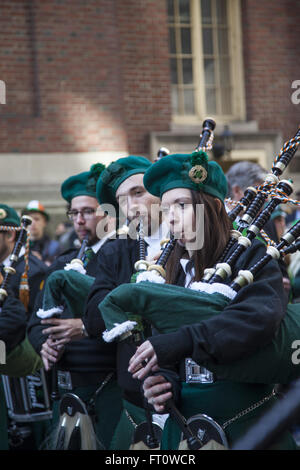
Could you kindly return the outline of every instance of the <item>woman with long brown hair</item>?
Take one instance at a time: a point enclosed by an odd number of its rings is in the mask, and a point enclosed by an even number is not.
[[[129,370],[135,378],[142,380],[145,397],[158,413],[168,412],[167,403],[174,395],[174,382],[169,381],[165,368],[176,366],[181,380],[180,410],[187,419],[198,413],[207,414],[226,436],[226,440],[229,447],[274,402],[273,384],[235,382],[220,380],[200,365],[208,363],[228,364],[251,355],[272,340],[284,315],[286,307],[281,274],[276,262],[272,261],[261,270],[254,283],[243,288],[220,313],[203,320],[201,316],[192,323],[188,320],[189,304],[182,313],[181,325],[172,332],[152,336],[139,347],[130,362]],[[204,282],[200,283],[205,269],[213,267],[220,257],[230,236],[231,224],[227,216],[223,202],[227,192],[227,182],[221,167],[215,162],[207,160],[207,155],[201,152],[197,155],[172,155],[165,157],[151,166],[144,176],[144,185],[151,194],[160,196],[172,233],[177,240],[176,246],[167,264],[166,282],[194,289],[201,284],[200,290],[205,289]],[[263,256],[266,247],[259,241],[255,239],[251,247],[241,256],[233,270],[232,279],[240,269],[247,269]],[[180,439],[180,429],[174,421],[169,419],[164,430],[163,448],[176,449]],[[287,434],[274,448],[293,448],[292,439]],[[220,285],[220,293],[229,286]],[[169,314],[165,310],[162,315]]]

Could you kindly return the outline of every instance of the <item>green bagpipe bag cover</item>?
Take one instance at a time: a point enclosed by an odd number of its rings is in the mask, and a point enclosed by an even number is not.
[[[71,311],[74,318],[81,318],[84,310],[88,293],[91,287],[94,282],[95,278],[86,274],[83,274],[75,270],[66,270],[62,269],[51,273],[45,282],[42,309],[37,310],[37,316],[41,318],[46,318],[61,314],[64,308],[62,304],[65,302],[69,311]]]
[[[148,322],[160,333],[168,333],[176,331],[182,326],[199,323],[210,318],[211,316],[220,314],[230,301],[229,295],[231,289],[227,286],[223,286],[224,293],[214,292],[214,284],[210,285],[211,292],[202,292],[168,284],[155,284],[148,282],[141,282],[137,284],[123,284],[112,291],[98,306],[108,330],[103,334],[103,338],[108,342],[120,339],[126,331],[134,330],[136,317],[140,317]],[[295,352],[293,348],[296,341],[300,339],[300,304],[289,304],[284,318],[281,323],[277,333],[272,342],[247,358],[242,359],[230,364],[215,364],[212,360],[201,364],[217,375],[218,380],[227,380],[247,383],[288,383],[300,376],[300,365],[292,357]]]
[[[26,336],[25,339],[18,345],[7,355],[6,359],[6,363],[0,365],[0,374],[5,375],[12,377],[22,377],[33,374],[44,366],[41,357],[37,354]]]
[[[137,284],[125,284],[121,285],[108,294],[99,306],[107,331],[104,335],[104,339],[109,342],[115,339],[121,334],[123,334],[123,327],[127,326],[128,330],[134,329],[134,323],[138,316],[147,321],[161,333],[174,332],[183,324],[184,317],[184,324],[196,323],[195,318],[199,317],[199,321],[207,319],[211,316],[212,312],[217,313],[221,312],[228,303],[228,298],[221,294],[213,296],[206,294],[200,297],[199,292],[194,291],[181,287],[165,284],[155,284],[148,282],[140,282]]]

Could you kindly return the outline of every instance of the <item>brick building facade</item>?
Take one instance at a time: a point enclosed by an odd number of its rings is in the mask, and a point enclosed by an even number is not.
[[[196,144],[204,115],[191,125],[174,121],[171,98],[172,87],[169,55],[168,10],[166,0],[2,0],[0,6],[0,78],[6,85],[6,101],[0,107],[0,199],[19,208],[30,199],[39,199],[53,212],[62,213],[64,206],[59,194],[60,183],[71,174],[84,170],[97,161],[108,162],[128,154],[138,154],[153,158],[160,145],[167,145],[171,151],[191,151]],[[292,83],[300,79],[298,54],[300,42],[300,5],[298,0],[227,0],[239,4],[241,31],[243,89],[245,113],[244,120],[228,122],[234,137],[234,151],[230,158],[255,158],[268,166],[284,140],[293,136],[299,124],[300,104],[292,104]],[[222,126],[216,133],[216,139],[222,130]]]

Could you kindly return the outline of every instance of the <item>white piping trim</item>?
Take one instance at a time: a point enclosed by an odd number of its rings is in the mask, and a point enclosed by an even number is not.
[[[154,271],[146,271],[139,274],[138,275],[136,279],[136,283],[142,282],[145,281],[151,282],[159,284],[163,284],[165,283],[165,279]]]
[[[55,315],[61,315],[64,309],[63,306],[57,306],[47,310],[39,309],[36,314],[38,317],[43,319],[52,317]]]
[[[115,327],[110,330],[108,330],[104,331],[102,335],[105,342],[111,342],[123,334],[130,331],[134,329],[134,328],[137,323],[133,321],[128,320],[120,324],[116,323],[115,322]]]
[[[197,291],[205,292],[209,294],[218,293],[219,293],[232,300],[234,299],[237,293],[229,286],[225,284],[220,283],[216,283],[210,284],[202,282],[194,282],[190,285],[190,289]]]

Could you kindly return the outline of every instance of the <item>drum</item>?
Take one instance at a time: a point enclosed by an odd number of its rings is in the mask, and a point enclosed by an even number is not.
[[[3,384],[6,403],[9,418],[18,423],[27,423],[51,419],[52,415],[46,378],[44,369],[40,369],[33,374],[23,377],[11,377],[4,375],[2,377]]]

